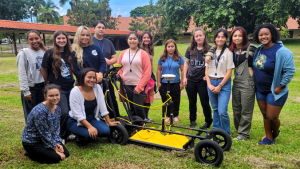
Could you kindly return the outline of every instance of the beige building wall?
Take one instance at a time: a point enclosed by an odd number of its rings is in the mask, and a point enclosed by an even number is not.
[[[300,38],[300,30],[294,30],[293,33],[293,37],[291,38],[298,38],[296,39]]]

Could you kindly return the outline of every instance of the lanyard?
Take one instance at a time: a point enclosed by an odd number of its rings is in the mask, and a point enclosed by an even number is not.
[[[94,36],[93,39],[94,37],[99,46],[102,53],[103,53],[104,45],[104,36],[103,38],[102,42],[103,40],[102,45],[103,46],[100,45],[98,39],[97,40]]]
[[[173,62],[173,59],[172,58],[168,56],[168,60],[171,60],[171,66],[168,61],[169,74],[170,74],[170,70],[172,66]]]
[[[217,59],[216,55],[217,56],[215,51],[215,63],[216,71],[215,76],[217,76],[217,71],[218,65],[219,61],[218,63]]]
[[[139,50],[139,48],[138,48],[133,57],[131,61],[130,60],[130,48],[129,51],[129,60],[130,68],[130,72],[132,72],[131,65],[136,55]]]

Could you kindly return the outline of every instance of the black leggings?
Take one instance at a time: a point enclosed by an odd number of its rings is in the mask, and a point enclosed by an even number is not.
[[[134,92],[133,92],[136,86],[130,85],[124,85],[124,87],[126,91],[127,96],[129,100],[139,105],[143,105],[144,103],[145,91],[142,91],[142,92],[138,94],[134,94]],[[144,107],[139,107],[141,106],[133,105],[131,102],[130,104],[130,112],[132,116],[138,116],[142,118],[143,119],[147,118],[146,117],[144,110]]]
[[[173,113],[174,117],[178,116],[179,114],[180,98],[181,92],[180,87],[180,83],[170,83],[170,95],[172,98],[173,103],[174,101],[173,108]],[[159,92],[161,96],[162,100],[162,102],[165,102],[169,97],[166,95],[167,91],[167,83],[161,83],[161,85],[159,89]],[[167,109],[167,117],[170,117],[170,109]]]
[[[22,142],[24,148],[28,154],[29,158],[34,161],[36,161],[42,163],[49,163],[47,164],[55,163],[59,163],[61,160],[61,158],[53,149],[49,148],[45,148],[42,142],[38,143],[30,144]],[[69,153],[66,147],[62,144],[66,158],[69,157]]]
[[[190,119],[191,121],[195,121],[197,117],[197,93],[198,93],[203,110],[203,113],[205,118],[205,122],[209,125],[212,123],[211,106],[210,108],[209,99],[207,88],[207,84],[206,81],[202,80],[201,80],[198,82],[193,82],[188,80],[186,90],[188,96],[189,102]]]

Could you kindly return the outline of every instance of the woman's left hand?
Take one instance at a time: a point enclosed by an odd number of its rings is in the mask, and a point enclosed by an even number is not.
[[[114,121],[116,122],[109,122],[108,125],[111,126],[116,126],[118,124],[122,124],[118,121]]]
[[[212,92],[215,94],[218,94],[220,92],[221,88],[221,86],[219,84],[217,87],[216,86]]]
[[[274,88],[274,93],[277,94],[278,94],[284,89],[280,86]]]

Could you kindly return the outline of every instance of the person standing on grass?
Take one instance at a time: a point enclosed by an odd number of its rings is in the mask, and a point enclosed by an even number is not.
[[[235,68],[233,60],[233,55],[227,46],[226,42],[228,38],[227,30],[220,28],[215,32],[214,38],[214,42],[217,47],[216,51],[215,51],[213,59],[207,64],[206,62],[206,69],[205,74],[207,82],[207,88],[209,97],[213,111],[213,129],[224,129],[227,133],[231,134],[230,125],[230,120],[228,114],[228,105],[230,97],[231,89],[231,79],[232,69]]]
[[[145,97],[152,97],[145,94],[145,88],[151,77],[151,64],[148,53],[143,50],[139,49],[139,35],[135,32],[130,32],[127,36],[127,42],[129,46],[129,49],[123,50],[120,55],[118,60],[118,64],[122,64],[124,66],[120,69],[119,73],[124,82],[124,87],[126,91],[127,96],[129,100],[139,105],[143,105]],[[144,120],[146,117],[144,110],[144,108],[130,103],[130,111],[131,115],[140,117]]]
[[[87,144],[90,140],[98,138],[96,137],[98,136],[102,137],[109,136],[110,130],[108,126],[103,121],[99,119],[99,114],[106,119],[109,126],[114,126],[121,123],[119,122],[111,122],[109,116],[105,103],[103,92],[99,84],[97,84],[96,70],[92,68],[83,68],[77,77],[77,82],[76,86],[72,90],[70,96],[70,106],[71,110],[69,113],[68,124],[68,128],[71,133],[77,135],[76,139],[77,145],[81,146]]]
[[[34,107],[28,116],[28,121],[27,119],[26,125],[22,134],[22,142],[23,146],[26,151],[29,158],[35,161],[42,163],[58,163],[63,160],[69,157],[69,153],[66,147],[62,144],[62,140],[59,135],[60,131],[60,120],[61,110],[59,106],[57,105],[60,99],[59,86],[54,84],[50,84],[45,87],[44,92],[45,101],[41,103]]]
[[[154,49],[154,45],[153,45],[151,33],[147,31],[144,31],[141,36],[141,49],[145,50],[148,54],[150,59],[151,65],[151,78],[155,83],[156,81],[156,79],[154,74],[153,73],[153,63]],[[144,101],[144,106],[150,107],[153,102],[154,98],[154,91],[156,91],[156,86],[154,83],[154,88],[150,90],[148,90],[150,91],[146,94],[150,96],[148,97],[146,97]],[[145,112],[146,118],[148,121],[152,121],[152,119],[148,116],[149,110],[149,108],[145,108]]]
[[[74,85],[73,68],[73,62],[71,49],[70,42],[66,33],[61,30],[57,30],[53,36],[53,47],[46,52],[43,59],[41,71],[44,79],[47,84],[56,84],[60,86],[60,100],[57,105],[61,108],[60,129],[61,130],[60,135],[63,140],[63,143],[70,133],[67,129],[67,122],[69,110],[69,98],[70,92]]]
[[[257,143],[260,145],[269,145],[275,143],[275,139],[280,133],[279,129],[280,125],[279,115],[288,97],[288,85],[293,77],[295,73],[295,66],[293,57],[293,53],[285,47],[280,40],[280,35],[276,27],[272,24],[264,24],[257,26],[253,34],[253,37],[256,42],[261,44],[257,49],[254,56],[253,63],[254,77],[254,81],[256,88],[256,94],[257,102],[263,116],[264,125],[266,136],[262,138],[262,141]]]
[[[179,122],[179,110],[180,102],[181,90],[183,89],[183,85],[181,82],[180,77],[179,70],[181,71],[181,75],[183,75],[184,60],[183,58],[178,51],[177,46],[174,40],[170,39],[166,41],[166,42],[164,51],[158,62],[157,73],[156,71],[157,79],[157,86],[162,99],[162,102],[164,102],[168,99],[167,92],[167,83],[168,82],[163,79],[161,79],[161,76],[165,74],[171,74],[176,75],[176,78],[172,81],[170,81],[170,93],[169,93],[172,98],[174,102],[173,114],[175,118],[174,117],[174,122],[177,123]],[[166,122],[170,122],[170,109],[168,109],[167,116],[165,120]]]
[[[84,26],[80,26],[75,33],[74,42],[72,46],[73,61],[74,73],[76,77],[83,68],[89,67],[93,68],[97,70],[97,83],[101,83],[103,78],[103,73],[105,72],[106,68],[106,63],[105,59],[101,50],[98,46],[94,45],[93,46],[92,35],[88,27]]]
[[[234,57],[233,59],[235,66],[234,73],[235,77],[233,81],[232,94],[232,104],[234,119],[234,124],[237,131],[239,135],[233,140],[246,140],[250,138],[250,132],[252,120],[255,98],[255,89],[253,73],[253,61],[254,53],[256,49],[256,46],[250,43],[248,39],[247,34],[244,28],[240,27],[236,27],[231,33],[230,38],[229,36],[230,49],[233,53]],[[215,51],[216,47],[210,50],[207,55],[208,62],[211,58],[211,57]]]
[[[108,39],[104,37],[106,27],[104,22],[100,21],[96,21],[93,26],[94,26],[94,31],[95,33],[92,39],[94,45],[98,46],[103,54],[105,58],[107,67],[106,71],[109,67],[109,66],[114,64],[117,62],[117,58],[115,49],[111,41]],[[109,92],[112,99],[112,102],[113,106],[108,100],[108,105],[110,108],[114,107],[115,113],[118,118],[120,116],[119,111],[118,104],[116,100],[115,92],[114,88],[110,82],[108,85]],[[114,118],[113,113],[111,109],[108,109],[110,118]],[[107,89],[106,85],[103,85],[103,90],[105,93]]]
[[[44,101],[43,91],[44,85],[44,81],[43,77],[41,73],[41,66],[44,54],[47,49],[44,45],[41,38],[40,33],[35,30],[30,30],[26,35],[27,42],[30,44],[29,48],[25,48],[20,51],[17,56],[18,77],[21,91],[21,99],[24,113],[25,121],[26,123],[28,114],[30,113],[33,107]]]
[[[190,119],[190,127],[193,128],[197,126],[196,120],[197,118],[197,94],[199,95],[205,119],[205,124],[199,128],[204,129],[209,128],[212,123],[211,107],[210,107],[208,94],[207,89],[207,83],[205,77],[205,55],[208,51],[210,49],[210,45],[208,43],[205,32],[202,28],[195,28],[191,41],[191,45],[187,48],[185,56],[185,60],[183,72],[183,78],[182,82],[183,86],[185,86],[189,101]]]

